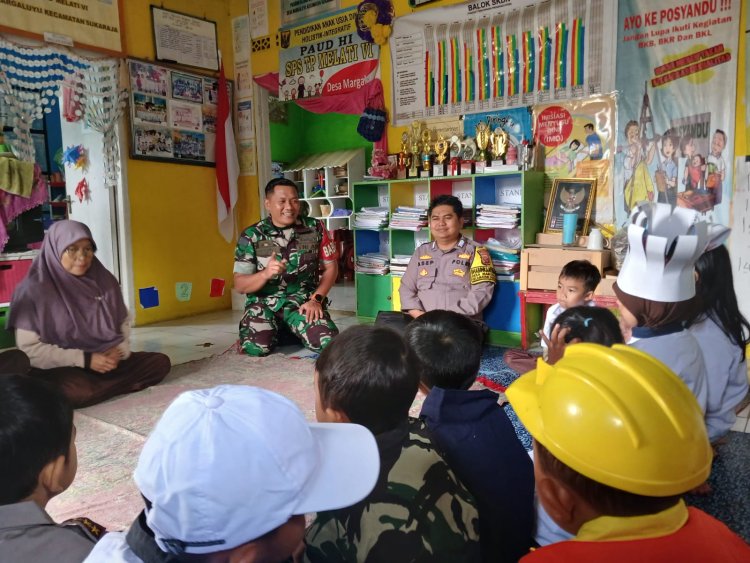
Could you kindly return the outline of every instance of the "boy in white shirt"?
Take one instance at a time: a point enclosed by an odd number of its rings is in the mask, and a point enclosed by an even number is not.
[[[601,275],[599,271],[593,264],[586,260],[574,260],[566,264],[562,269],[558,278],[557,293],[557,303],[549,307],[545,319],[541,343],[545,360],[548,352],[548,343],[551,336],[552,327],[557,317],[564,311],[569,308],[583,305],[594,306],[593,295],[601,279]]]

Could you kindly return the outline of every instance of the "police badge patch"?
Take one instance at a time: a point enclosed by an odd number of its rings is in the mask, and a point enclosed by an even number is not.
[[[470,270],[470,281],[472,285],[485,282],[494,283],[496,282],[496,276],[490,255],[486,248],[482,247],[477,247],[475,251]]]

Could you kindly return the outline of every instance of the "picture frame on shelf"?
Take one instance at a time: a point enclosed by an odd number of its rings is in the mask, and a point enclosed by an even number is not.
[[[563,216],[567,213],[574,213],[578,214],[577,231],[584,235],[588,233],[595,198],[597,179],[593,178],[556,178],[553,182],[546,213],[543,232],[548,233],[560,233],[563,229]]]

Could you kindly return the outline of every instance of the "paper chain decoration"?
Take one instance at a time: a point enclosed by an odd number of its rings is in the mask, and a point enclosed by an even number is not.
[[[0,93],[9,111],[9,124],[12,128],[16,138],[9,141],[21,159],[27,161],[35,161],[35,151],[31,130],[34,121],[43,117],[57,101],[57,92],[61,86],[72,88],[72,99],[79,103],[86,124],[103,135],[105,186],[115,186],[118,177],[119,155],[116,139],[116,127],[124,109],[127,92],[119,87],[120,61],[116,59],[91,60],[48,46],[37,48],[17,45],[0,37]]]

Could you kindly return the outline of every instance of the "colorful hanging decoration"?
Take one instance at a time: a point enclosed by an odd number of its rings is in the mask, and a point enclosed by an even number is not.
[[[104,187],[112,187],[118,185],[119,163],[120,158],[116,131],[126,104],[127,90],[119,87],[119,83],[122,61],[115,59],[105,59],[91,62],[89,67],[82,77],[82,101],[84,122],[93,129],[101,133],[103,138],[104,178]]]
[[[63,154],[63,165],[84,171],[88,168],[88,150],[82,145],[81,145],[67,147]]]
[[[357,12],[357,23],[358,35],[366,41],[375,43],[379,45],[384,45],[387,41],[391,33],[392,29],[391,25],[394,17],[394,9],[391,0],[364,0],[358,5]]]
[[[21,160],[33,162],[35,158],[35,150],[31,130],[34,121],[51,112],[51,108],[57,101],[57,92],[64,79],[86,69],[90,63],[81,57],[57,50],[51,47],[33,48],[15,44],[0,38],[0,93],[3,97],[9,112],[7,125],[12,126],[15,138],[11,140],[11,144]]]
[[[90,192],[87,180],[84,177],[77,185],[75,190],[75,194],[78,198],[79,202],[82,203],[84,199],[87,201],[90,199]]]

